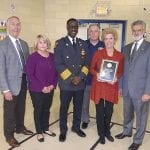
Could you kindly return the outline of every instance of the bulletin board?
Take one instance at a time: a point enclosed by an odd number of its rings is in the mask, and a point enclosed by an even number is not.
[[[116,29],[116,30],[118,34],[118,39],[115,45],[115,48],[119,51],[123,50],[122,49],[125,45],[126,24],[126,20],[94,20],[81,19],[77,20],[79,21],[79,26],[78,37],[79,37],[84,40],[87,40],[88,39],[87,34],[87,30],[90,24],[95,23],[100,25],[100,28],[102,34],[102,31],[106,28],[110,27]]]

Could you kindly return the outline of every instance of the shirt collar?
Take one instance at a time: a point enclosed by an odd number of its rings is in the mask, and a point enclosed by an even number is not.
[[[16,41],[17,39],[20,43],[19,39],[14,38],[14,37],[9,34],[10,35],[8,35],[12,42],[15,43],[16,43]]]
[[[14,43],[17,39],[10,35],[8,35],[12,42]]]
[[[137,52],[138,50],[144,39],[144,38],[141,39],[137,41],[134,41],[132,47],[130,55],[131,55],[134,47],[137,42]]]
[[[138,47],[141,45],[144,39],[144,38],[141,39],[137,41],[134,41],[134,44],[137,43]]]
[[[68,37],[71,43],[73,43],[72,38],[73,40],[73,38],[68,35]],[[74,36],[74,40],[76,44],[76,37],[75,38]]]

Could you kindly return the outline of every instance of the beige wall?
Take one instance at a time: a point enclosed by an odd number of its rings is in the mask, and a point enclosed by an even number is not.
[[[147,23],[148,35],[148,41],[150,38],[150,4],[149,0],[113,0],[109,0],[112,11],[109,16],[102,17],[96,18],[91,12],[95,5],[98,1],[96,0],[0,0],[1,4],[0,15],[0,19],[8,19],[6,18],[12,15],[16,15],[20,17],[22,21],[22,30],[21,37],[22,37],[28,42],[30,46],[32,46],[36,35],[40,33],[42,33],[47,34],[52,42],[52,46],[54,46],[54,44],[55,40],[61,37],[66,35],[66,20],[71,17],[74,17],[78,19],[113,19],[120,20],[120,19],[128,21],[126,43],[127,41],[127,43],[131,41],[130,27],[130,23],[135,20],[138,19],[142,19]],[[14,2],[16,6],[16,10],[14,11],[11,10],[11,1],[13,1]],[[146,7],[149,11],[144,11],[142,7]]]
[[[7,19],[9,16],[16,15],[19,17],[20,17],[22,24],[22,28],[21,37],[26,40],[29,44],[30,47],[33,46],[33,41],[35,40],[35,36],[39,33],[43,33],[45,29],[44,9],[44,5],[43,0],[0,0],[1,5],[0,12],[0,19]],[[13,1],[15,3],[16,9],[17,10],[13,11],[11,9],[11,2]]]
[[[60,37],[65,35],[66,33],[66,29],[65,24],[67,19],[71,17],[74,17],[78,19],[105,19],[110,20],[108,19],[115,20],[127,20],[127,31],[126,43],[130,42],[132,39],[130,32],[130,26],[131,22],[137,19],[142,19],[147,23],[147,27],[149,34],[150,34],[150,0],[109,0],[112,11],[109,16],[102,17],[96,18],[95,15],[92,15],[91,12],[95,5],[98,1],[96,0],[62,0],[64,1],[56,0],[45,0],[45,12],[46,24],[45,29],[47,30],[47,34],[48,34],[52,41],[54,41]],[[142,7],[145,7],[149,9],[149,11],[145,12]],[[150,39],[150,35],[149,36],[148,40]]]

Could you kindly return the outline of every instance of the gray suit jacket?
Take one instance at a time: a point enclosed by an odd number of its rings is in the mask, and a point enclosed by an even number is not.
[[[132,98],[136,98],[141,99],[141,96],[144,94],[150,94],[150,43],[144,40],[140,47],[139,47],[138,51],[132,61],[131,63],[130,58],[130,53],[132,46],[133,43],[131,43],[126,46],[125,47],[123,51],[124,55],[124,71],[122,79],[122,91],[123,96],[125,96],[129,93]]]
[[[15,48],[12,42],[9,37],[8,35],[4,40],[0,42],[0,88],[1,92],[6,91],[4,90],[9,90],[11,91],[13,95],[18,95],[20,91],[21,87],[22,77],[22,71],[21,64],[19,58],[19,57]],[[29,54],[29,50],[28,46],[26,42],[20,39],[19,38],[26,60]]]

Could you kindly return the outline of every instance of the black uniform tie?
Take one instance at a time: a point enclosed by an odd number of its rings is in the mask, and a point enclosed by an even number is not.
[[[25,58],[23,52],[21,48],[21,45],[20,45],[18,40],[16,40],[16,43],[17,49],[19,53],[22,65],[22,68],[24,68],[25,64]]]
[[[132,51],[131,55],[130,56],[130,60],[132,61],[137,51],[137,42],[136,42]]]
[[[76,49],[76,45],[75,40],[76,39],[72,38],[73,48]]]

